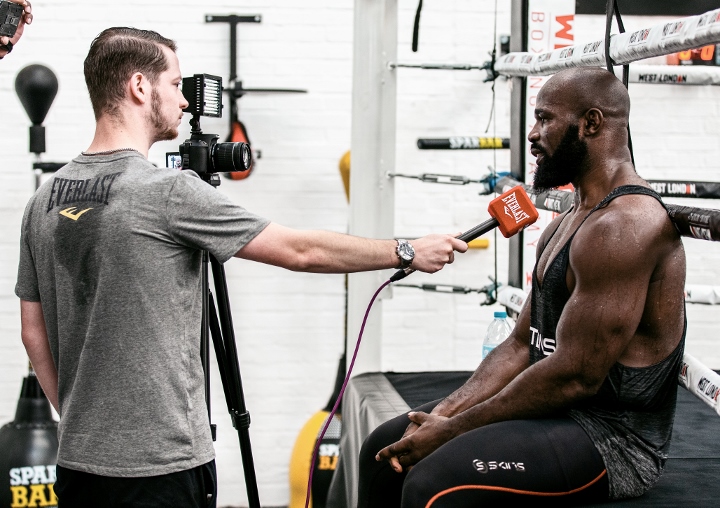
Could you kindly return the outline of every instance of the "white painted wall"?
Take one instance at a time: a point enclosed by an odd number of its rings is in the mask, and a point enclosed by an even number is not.
[[[69,2],[34,1],[36,19],[15,51],[0,63],[0,110],[3,128],[0,140],[0,331],[0,423],[11,420],[27,361],[19,337],[19,306],[13,291],[17,261],[19,226],[24,204],[33,192],[32,157],[27,150],[29,121],[14,91],[14,76],[26,65],[39,62],[52,68],[61,83],[59,92],[46,120],[48,161],[67,161],[89,145],[95,127],[82,73],[82,63],[92,38],[109,25],[127,25],[156,30],[177,41],[183,74],[203,72],[228,77],[229,27],[202,22],[205,14],[262,14],[262,24],[239,25],[239,74],[246,87],[307,88],[307,95],[248,95],[240,101],[241,116],[255,146],[264,154],[252,176],[243,182],[224,181],[220,189],[251,210],[290,227],[346,231],[347,205],[336,165],[350,143],[353,0],[311,0],[301,3],[288,0],[222,0],[209,7],[185,0],[169,0],[116,2],[80,0]],[[343,276],[298,274],[235,259],[227,267],[246,401],[252,416],[251,436],[262,504],[269,507],[288,504],[288,466],[293,442],[302,424],[328,401],[343,343]],[[415,149],[416,138],[455,135],[485,135],[491,107],[491,85],[481,83],[485,73],[399,69],[398,85],[397,171],[404,173],[442,173],[480,177],[490,164],[507,171],[510,155],[504,151],[428,152]],[[631,85],[633,137],[640,174],[649,178],[719,179],[720,90],[707,88],[667,88],[656,85]],[[383,370],[473,370],[480,355],[480,341],[495,309],[478,306],[482,296],[434,294],[396,287],[393,299],[385,301],[383,323]],[[400,0],[398,61],[483,63],[492,47],[493,3],[458,0],[424,3],[418,54],[409,51],[416,0]],[[460,232],[486,219],[488,198],[477,197],[477,186],[443,186],[404,180],[397,182],[395,235],[411,237],[433,232]],[[228,420],[218,381],[213,388],[215,421],[221,426],[217,448],[221,506],[246,504],[237,437]],[[436,276],[417,274],[403,281],[483,286],[493,271],[493,250],[469,252]],[[688,351],[715,368],[720,368],[714,307],[689,305]],[[720,284],[720,245],[688,240],[688,284]],[[497,135],[509,133],[509,85],[501,79],[496,84]],[[579,17],[576,27],[576,41],[597,39],[603,28],[600,18]],[[509,2],[499,2],[498,33],[510,33]],[[176,151],[177,142],[159,143],[149,154],[152,161],[163,165],[165,151]],[[507,240],[498,241],[498,269],[501,282],[507,277]],[[227,118],[202,121],[203,130],[226,135]],[[625,19],[628,30],[657,22],[653,19]],[[713,208],[715,203],[697,200],[691,204]],[[188,138],[189,128],[185,123],[180,139]]]

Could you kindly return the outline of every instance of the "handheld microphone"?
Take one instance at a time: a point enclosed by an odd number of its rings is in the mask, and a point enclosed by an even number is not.
[[[511,237],[538,219],[538,213],[530,198],[522,186],[518,185],[510,189],[491,201],[489,205],[488,210],[492,218],[480,224],[458,236],[459,239],[468,242],[498,227],[505,238]],[[399,281],[415,271],[412,267],[398,270],[390,279],[390,283]]]

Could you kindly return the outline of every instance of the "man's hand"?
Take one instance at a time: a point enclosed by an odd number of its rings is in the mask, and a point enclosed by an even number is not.
[[[433,273],[438,271],[448,264],[454,262],[454,251],[464,253],[468,248],[468,244],[450,235],[432,234],[427,236],[419,238],[410,242],[415,251],[415,256],[410,267],[416,270],[428,273]]]
[[[376,456],[376,461],[388,460],[395,471],[401,473],[404,467],[408,469],[457,435],[453,429],[449,418],[422,412],[409,412],[408,417],[413,423],[409,426],[401,440],[381,450]]]
[[[14,36],[12,38],[4,37],[0,37],[0,45],[5,47],[0,47],[0,58],[2,58],[12,51],[7,49],[8,43],[11,43],[10,49],[16,44],[23,34],[25,25],[30,25],[33,20],[32,7],[29,0],[8,0],[11,2],[19,4],[24,6],[24,13],[20,20]]]

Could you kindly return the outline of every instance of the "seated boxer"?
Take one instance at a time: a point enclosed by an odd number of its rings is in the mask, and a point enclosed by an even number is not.
[[[447,508],[494,506],[503,501],[556,506],[637,497],[646,492],[660,478],[667,455],[675,409],[677,376],[683,355],[686,320],[684,310],[685,257],[682,243],[660,199],[636,173],[628,146],[629,95],[614,75],[597,67],[562,71],[550,79],[540,91],[535,111],[536,123],[528,137],[538,165],[533,184],[539,190],[572,183],[575,188],[574,206],[551,223],[539,241],[531,291],[511,336],[483,361],[466,384],[443,400],[433,402],[383,424],[368,437],[360,454],[359,507]]]

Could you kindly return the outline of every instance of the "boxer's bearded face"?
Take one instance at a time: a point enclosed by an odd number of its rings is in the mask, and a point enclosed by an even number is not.
[[[579,124],[570,124],[561,140],[551,155],[546,152],[545,148],[533,143],[530,147],[539,152],[541,156],[534,174],[533,185],[535,191],[541,192],[574,182],[577,177],[581,175],[584,170],[588,151],[586,142],[579,137]]]

